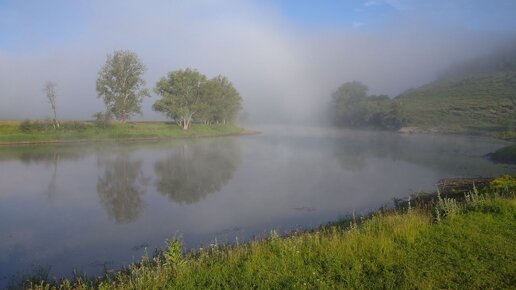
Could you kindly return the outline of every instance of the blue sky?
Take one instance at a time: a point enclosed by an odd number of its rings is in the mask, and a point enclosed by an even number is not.
[[[382,29],[405,19],[412,19],[432,25],[483,31],[506,32],[516,32],[516,1],[506,0],[479,1],[465,0],[434,0],[430,1],[418,0],[411,1],[395,0],[354,0],[350,1],[336,0],[319,1],[297,0],[282,0],[275,1],[249,1],[258,7],[265,6],[275,7],[285,21],[300,29],[314,30],[327,28],[338,29],[353,28],[366,30]],[[90,25],[96,21],[91,12],[92,7],[103,2],[54,0],[42,1],[30,0],[26,1],[0,0],[0,48],[7,51],[32,50],[36,47],[49,44],[71,41],[78,41],[88,36]]]
[[[41,87],[47,79],[58,83],[58,105],[63,118],[88,119],[93,113],[104,110],[95,90],[96,75],[109,53],[119,49],[131,50],[137,53],[147,66],[145,77],[150,89],[166,72],[187,67],[197,68],[209,77],[219,74],[225,74],[243,95],[245,107],[251,116],[268,120],[272,115],[293,120],[320,113],[331,91],[344,81],[360,80],[368,85],[371,93],[394,96],[407,89],[419,86],[435,79],[437,74],[453,65],[489,52],[505,42],[516,39],[516,0],[475,1],[471,0],[329,0],[325,1],[287,0],[75,0],[0,0],[0,119],[21,118],[44,118],[49,116],[48,107],[41,95]],[[164,117],[150,110],[157,96],[144,100],[144,118],[152,120]],[[288,110],[294,101],[297,107],[295,111]]]

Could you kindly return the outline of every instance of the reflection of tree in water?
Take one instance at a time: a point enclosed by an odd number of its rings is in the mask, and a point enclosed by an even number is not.
[[[37,146],[30,146],[8,147],[0,149],[0,160],[6,160],[15,159],[28,166],[35,164],[41,164],[48,167],[51,174],[46,193],[49,200],[53,200],[57,195],[58,183],[58,166],[62,159],[65,160],[69,159],[74,160],[80,159],[83,155],[83,150],[78,150],[74,147],[69,146],[49,145],[39,145]]]
[[[335,143],[334,152],[336,158],[343,169],[351,171],[357,171],[365,169],[368,165],[368,158],[390,158],[396,160],[400,150],[400,140],[395,138],[390,135],[379,133],[362,135],[354,136],[351,138],[337,139]]]
[[[350,132],[335,141],[334,154],[343,169],[353,171],[364,169],[372,159],[386,159],[394,161],[401,161],[420,166],[436,171],[443,175],[496,175],[505,174],[509,171],[481,157],[491,150],[492,144],[481,138],[477,139],[457,136],[429,135],[404,135],[382,132]]]
[[[59,160],[60,155],[57,152],[53,157],[53,173],[50,181],[48,187],[47,196],[51,201],[57,194],[57,172]]]
[[[118,223],[127,223],[136,219],[143,209],[142,196],[144,192],[144,186],[148,183],[148,179],[142,175],[142,161],[131,161],[127,154],[121,154],[113,160],[104,160],[98,164],[105,168],[104,175],[99,177],[97,183],[97,191],[102,203],[106,209],[110,219],[114,219]]]
[[[171,200],[183,204],[191,204],[199,201],[204,198],[207,194],[220,191],[223,186],[230,180],[239,163],[239,152],[234,140],[230,139],[224,140],[216,140],[212,142],[190,143],[185,144],[165,160],[157,161],[155,165],[155,171],[157,180],[156,185],[159,192],[167,197]]]

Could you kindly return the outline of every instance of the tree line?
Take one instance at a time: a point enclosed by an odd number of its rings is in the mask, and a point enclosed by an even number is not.
[[[357,81],[343,83],[332,95],[331,108],[331,119],[335,125],[354,128],[358,128],[371,127],[380,129],[393,130],[401,128],[406,122],[403,116],[401,105],[398,100],[392,99],[385,95],[367,95],[368,87],[362,83]]]
[[[234,121],[242,107],[242,99],[239,93],[227,77],[219,75],[209,79],[197,70],[188,68],[170,72],[159,80],[153,90],[161,98],[154,103],[153,110],[164,114],[175,122],[185,130],[189,128],[193,122],[203,123],[208,125],[213,124],[225,123]],[[106,108],[105,112],[99,112],[93,115],[99,125],[107,124],[112,118],[124,123],[135,115],[142,114],[142,103],[145,97],[151,97],[150,92],[143,77],[146,67],[135,52],[123,50],[116,50],[113,54],[109,54],[105,63],[99,71],[96,86],[98,97],[103,99]],[[56,110],[56,83],[48,81],[45,86],[46,97],[51,105],[54,116],[53,121],[54,129],[59,127]]]

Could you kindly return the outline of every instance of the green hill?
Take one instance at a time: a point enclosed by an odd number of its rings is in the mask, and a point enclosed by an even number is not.
[[[443,132],[469,132],[473,133],[496,132],[516,132],[516,71],[505,71],[477,73],[468,75],[462,75],[439,80],[416,89],[408,91],[395,98],[400,102],[404,116],[407,121],[407,125],[424,129],[432,129]]]
[[[516,138],[516,40],[508,43],[489,54],[453,66],[441,73],[439,79],[419,88],[408,91],[395,98],[401,103],[402,110],[408,126],[417,127],[423,129],[432,129],[443,132],[489,133],[508,138]]]

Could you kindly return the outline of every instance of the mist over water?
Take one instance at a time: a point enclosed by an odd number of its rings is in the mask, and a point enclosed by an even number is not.
[[[315,227],[354,212],[365,213],[417,191],[434,189],[436,181],[443,177],[488,176],[516,173],[516,166],[496,165],[483,156],[507,143],[502,141],[476,137],[424,135],[407,136],[389,133],[328,129],[317,127],[273,127],[256,128],[264,131],[262,135],[144,143],[10,147],[0,147],[0,254],[0,273],[5,277],[18,273],[27,273],[37,266],[49,267],[52,276],[70,275],[70,268],[96,275],[106,269],[115,269],[139,259],[147,248],[149,253],[176,234],[181,236],[187,249],[215,242],[233,242],[266,235],[273,229],[283,232]]]
[[[493,4],[498,19],[478,16],[474,25],[473,15],[461,14],[461,9],[482,10],[482,6],[466,3],[428,5],[401,1],[378,1],[358,2],[337,12],[320,25],[310,25],[311,18],[319,11],[302,2],[295,7],[313,12],[297,15],[295,10],[270,1],[91,1],[75,4],[58,2],[40,3],[28,1],[26,5],[6,5],[0,12],[2,31],[5,37],[0,37],[0,119],[46,118],[51,115],[41,90],[44,82],[51,79],[58,84],[58,116],[64,119],[91,119],[91,114],[103,110],[102,101],[96,97],[95,84],[97,74],[107,55],[117,49],[132,50],[139,55],[148,68],[145,78],[151,89],[158,79],[170,71],[188,67],[196,68],[210,77],[219,74],[227,75],[244,98],[244,111],[251,121],[272,123],[297,122],[311,123],[323,120],[327,102],[332,91],[345,81],[360,80],[369,86],[372,93],[394,96],[410,88],[416,87],[433,80],[440,72],[457,63],[492,51],[515,35],[513,24],[505,11],[515,8],[502,0]],[[144,100],[142,120],[164,119],[162,115],[152,111],[151,107],[157,96]],[[388,16],[365,17],[378,10]],[[352,17],[369,19],[359,21]]]

